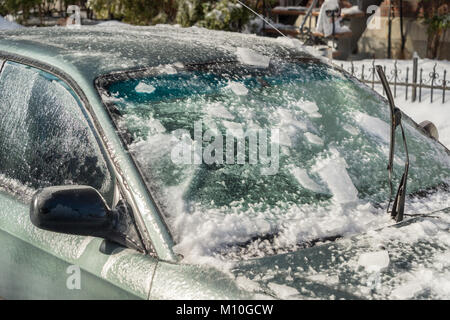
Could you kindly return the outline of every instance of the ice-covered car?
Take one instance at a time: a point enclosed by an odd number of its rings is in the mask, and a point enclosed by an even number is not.
[[[389,162],[391,119],[387,100],[336,67],[307,52],[298,41],[285,38],[274,39],[194,28],[191,27],[117,27],[35,28],[4,32],[0,35],[0,296],[8,298],[141,298],[146,299],[299,298],[450,298],[449,174],[450,164],[449,151],[406,116],[401,117],[410,156],[403,222],[395,222],[386,211],[391,195],[387,166]],[[392,164],[394,189],[400,182],[407,154],[399,130]]]

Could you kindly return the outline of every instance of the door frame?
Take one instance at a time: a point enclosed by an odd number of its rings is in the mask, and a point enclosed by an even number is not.
[[[116,198],[116,192],[122,195],[131,209],[138,233],[144,245],[145,254],[158,258],[156,251],[153,246],[144,222],[138,209],[126,185],[126,177],[123,175],[119,165],[114,159],[112,149],[108,147],[108,141],[99,121],[96,116],[90,103],[86,95],[76,81],[65,72],[48,64],[26,57],[4,52],[0,50],[1,72],[5,64],[9,61],[41,70],[54,76],[65,83],[75,94],[81,110],[85,116],[91,130],[104,157],[109,169],[114,177],[114,198]]]

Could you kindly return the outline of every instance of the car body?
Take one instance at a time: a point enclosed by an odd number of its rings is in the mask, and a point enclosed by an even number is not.
[[[31,77],[49,80],[43,84],[69,92],[80,109],[79,122],[85,128],[73,132],[73,144],[68,143],[64,150],[83,158],[84,152],[76,153],[84,136],[94,146],[85,150],[102,156],[101,172],[107,172],[108,180],[98,187],[110,207],[115,207],[122,199],[129,207],[141,243],[127,247],[100,238],[51,232],[34,227],[29,218],[30,201],[27,188],[14,181],[0,189],[0,296],[7,299],[215,299],[280,298],[354,298],[418,297],[431,298],[448,297],[448,230],[450,223],[447,205],[442,205],[432,217],[422,216],[413,217],[399,224],[294,251],[236,262],[231,266],[214,267],[209,264],[186,262],[173,249],[175,243],[167,225],[147,187],[139,168],[125,146],[99,92],[98,83],[102,76],[114,75],[124,70],[133,70],[177,64],[201,64],[206,62],[236,60],[232,53],[236,47],[256,48],[270,55],[301,52],[294,42],[192,28],[186,29],[167,26],[151,27],[119,27],[37,28],[5,32],[0,35],[0,62],[5,77],[14,77],[16,70],[22,70],[24,83]],[[45,159],[53,171],[65,172],[64,161],[50,153],[38,153],[39,145],[33,145],[40,159]],[[432,287],[427,287],[425,282],[414,281],[423,274],[428,277]],[[12,96],[22,87],[17,85],[8,87]],[[442,194],[433,200],[447,204],[447,198]],[[441,276],[447,287],[440,291],[438,283]],[[59,123],[60,119],[56,114],[48,125]],[[365,269],[365,260],[373,257],[374,261]],[[423,233],[414,240],[404,235]],[[388,265],[384,266],[385,252],[389,252]],[[414,294],[405,293],[411,285],[411,280]],[[38,113],[44,99],[33,110]],[[319,59],[302,52],[307,59]],[[89,181],[88,175],[81,181]]]

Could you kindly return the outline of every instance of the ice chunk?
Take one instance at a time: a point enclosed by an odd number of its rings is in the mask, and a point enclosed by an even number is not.
[[[309,177],[305,169],[303,169],[296,167],[290,168],[290,172],[304,188],[308,189],[315,192],[320,192],[321,190],[320,186]]]
[[[236,52],[237,57],[239,62],[243,64],[249,65],[257,67],[267,68],[269,66],[270,62],[270,58],[266,56],[259,54],[253,50],[251,49],[239,47]]]
[[[249,279],[249,278],[242,276],[238,276],[236,279],[236,283],[239,287],[243,289],[251,292],[262,291],[262,290],[258,282]]]
[[[163,126],[159,120],[155,119],[150,119],[147,124],[150,129],[152,133],[162,133],[166,131],[165,127]]]
[[[361,128],[371,135],[378,137],[386,143],[389,143],[390,126],[385,122],[377,118],[371,116],[367,114],[360,112],[354,112],[354,118],[357,122]]]
[[[279,132],[279,144],[282,145],[290,147],[292,147],[292,143],[289,135],[286,131],[281,129]]]
[[[388,252],[385,250],[381,250],[383,251],[369,252],[361,254],[358,260],[358,265],[363,267],[369,272],[377,272],[388,267],[390,261]]]
[[[285,285],[281,285],[276,283],[270,282],[269,281],[268,286],[278,297],[282,299],[286,299],[292,296],[297,295],[300,293],[295,288]]]
[[[359,132],[359,130],[355,127],[348,124],[345,124],[343,127],[344,131],[345,130],[352,135],[357,135]]]
[[[209,115],[213,117],[217,117],[225,119],[233,120],[235,117],[220,103],[213,103],[207,107],[206,111]]]
[[[288,109],[278,108],[277,112],[279,116],[281,126],[286,125],[292,125],[300,129],[305,130],[307,129],[307,124],[304,122],[296,120],[294,116],[291,111],[287,110]]]
[[[322,180],[325,181],[333,195],[335,200],[339,203],[346,203],[356,201],[358,198],[358,192],[353,183],[347,171],[347,165],[344,158],[341,157],[338,150],[331,148],[331,156],[325,159],[318,160],[313,170],[318,173]]]
[[[310,143],[319,145],[323,145],[324,143],[322,139],[316,135],[309,132],[306,132],[305,135],[306,138]]]
[[[172,74],[176,74],[178,73],[174,66],[170,65],[163,65],[165,66],[160,66],[155,69],[161,74],[166,74],[170,75]]]
[[[236,95],[243,96],[248,94],[248,90],[244,84],[239,82],[230,82],[227,86],[227,88],[231,89]]]
[[[320,110],[315,102],[306,101],[306,102],[297,103],[299,104],[297,105],[311,117],[316,118],[320,118],[321,116],[321,115],[318,111]]]
[[[315,274],[308,276],[308,279],[313,280],[311,281],[320,282],[329,285],[335,285],[339,284],[339,278],[337,275],[319,274]]]
[[[139,93],[153,93],[156,89],[155,87],[149,84],[144,83],[146,82],[141,82],[135,87],[135,91]]]
[[[421,291],[422,289],[421,285],[418,283],[412,282],[414,283],[409,283],[401,286],[393,290],[391,294],[391,297],[404,300],[405,299],[409,299],[413,298],[416,294],[417,293]]]
[[[239,139],[241,139],[244,137],[244,133],[243,126],[239,123],[227,121],[222,121],[223,124],[227,130],[227,132],[229,132],[235,137]]]

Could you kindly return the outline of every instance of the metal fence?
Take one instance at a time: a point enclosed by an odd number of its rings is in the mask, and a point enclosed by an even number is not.
[[[411,99],[412,103],[417,100],[420,102],[422,101],[422,92],[425,88],[430,90],[430,102],[436,101],[436,97],[444,103],[446,99],[446,92],[448,89],[447,71],[445,70],[440,74],[436,71],[437,63],[435,63],[432,71],[428,74],[424,74],[423,69],[418,67],[418,59],[413,57],[413,63],[411,67],[406,67],[406,70],[400,70],[397,66],[397,60],[395,60],[393,69],[387,75],[386,70],[386,66],[383,66],[385,73],[394,95],[394,97],[397,97],[397,87],[405,87],[405,100]],[[340,67],[363,82],[370,85],[373,90],[376,83],[382,85],[375,68],[375,60],[373,60],[370,66],[361,65],[361,69],[359,72],[359,66],[355,66],[353,62],[345,69],[343,63]]]

